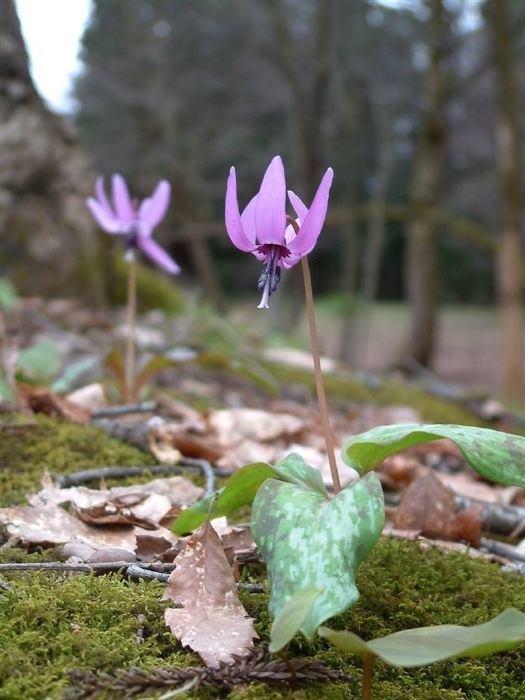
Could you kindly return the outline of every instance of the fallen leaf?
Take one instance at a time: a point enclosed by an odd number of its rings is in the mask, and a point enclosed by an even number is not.
[[[179,550],[184,546],[184,541],[182,538],[175,544],[162,536],[145,533],[136,536],[136,547],[135,552],[138,559],[145,562],[155,561],[162,557],[169,550],[175,547]],[[176,555],[172,556],[173,561]]]
[[[83,409],[89,412],[93,412],[106,406],[107,404],[105,397],[103,384],[98,383],[93,383],[75,390],[67,395],[67,400],[79,406]]]
[[[188,457],[204,459],[213,463],[223,454],[223,450],[219,448],[210,437],[197,434],[191,429],[179,424],[168,423],[163,425],[152,428],[149,433],[149,448],[158,460],[165,463],[175,463],[180,460],[182,454]]]
[[[438,479],[446,486],[459,495],[478,500],[493,503],[501,502],[499,497],[500,487],[494,487],[485,482],[480,481],[476,474],[473,470],[455,474],[448,474],[440,472],[435,473]]]
[[[426,468],[422,466],[419,460],[409,455],[401,453],[387,458],[375,469],[385,489],[396,490],[405,487],[418,477],[426,473]]]
[[[111,547],[124,549],[134,552],[136,545],[136,537],[146,531],[138,527],[126,526],[101,527],[88,525],[56,504],[35,506],[16,506],[0,509],[0,525],[4,526],[8,536],[20,540],[24,545],[57,546],[76,541],[88,544],[97,549]],[[150,532],[150,534],[164,537],[174,544],[179,539],[165,528],[160,527]]]
[[[283,437],[291,438],[301,432],[304,427],[304,420],[290,414],[269,412],[257,409],[245,408],[237,408],[212,411],[207,414],[207,423],[216,434],[219,445],[223,447],[229,447],[244,440],[251,440],[263,442],[271,442]]]
[[[234,660],[233,655],[247,656],[253,646],[253,639],[257,638],[252,619],[248,617],[238,597],[236,585],[219,537],[207,520],[189,539],[184,550],[177,556],[177,567],[170,576],[163,600],[170,600],[183,607],[179,609],[168,608],[165,612],[165,621],[175,636],[186,646],[197,652],[209,667],[218,667],[221,662],[230,662]]]
[[[436,539],[454,540],[459,539],[467,541],[475,546],[479,546],[482,523],[482,507],[474,505],[456,514],[456,505],[454,495],[437,477],[431,469],[427,475],[419,478],[412,482],[404,492],[393,520],[394,527],[399,529],[418,530],[425,536]]]
[[[419,478],[412,482],[404,492],[394,519],[394,527],[398,529],[419,530],[426,536],[447,539],[454,539],[455,531],[453,523],[456,507],[453,494],[439,481],[431,469],[427,475]]]
[[[90,413],[86,410],[75,403],[59,396],[46,387],[39,387],[23,384],[18,384],[17,386],[21,396],[31,410],[35,413],[42,413],[49,416],[64,418],[78,424],[87,424],[90,420]]]

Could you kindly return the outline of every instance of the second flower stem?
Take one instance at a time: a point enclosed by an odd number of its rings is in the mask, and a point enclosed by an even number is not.
[[[127,338],[125,368],[125,387],[126,395],[125,400],[129,401],[133,399],[133,394],[135,371],[135,347],[136,305],[136,260],[131,260],[128,264],[128,286],[127,309]]]
[[[301,260],[306,301],[307,316],[308,320],[312,353],[314,364],[315,380],[321,420],[325,441],[327,454],[330,466],[334,492],[336,495],[341,489],[339,475],[336,461],[333,436],[331,431],[327,403],[321,369],[320,355],[317,331],[316,326],[311,278],[307,257],[305,255]]]

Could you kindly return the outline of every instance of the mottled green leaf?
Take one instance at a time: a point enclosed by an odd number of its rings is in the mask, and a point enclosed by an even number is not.
[[[429,425],[409,424],[381,426],[351,437],[344,445],[342,452],[345,462],[362,474],[372,469],[389,456],[407,447],[442,438],[449,438],[458,446],[466,460],[476,471],[486,478],[505,484],[525,487],[525,437],[483,428],[453,425]]]
[[[319,471],[310,466],[297,454],[291,454],[273,467],[265,463],[260,462],[244,466],[233,474],[222,489],[208,497],[199,501],[181,513],[175,521],[172,527],[173,531],[179,535],[190,532],[203,523],[208,517],[212,519],[229,515],[241,507],[251,504],[259,487],[267,478],[273,478],[301,485],[322,494],[327,494]]]
[[[327,493],[321,474],[319,470],[307,464],[301,456],[295,453],[292,453],[283,460],[275,465],[274,469],[278,476],[281,480],[311,489],[326,497]]]
[[[261,555],[266,562],[271,593],[269,608],[272,616],[278,616],[292,597],[306,588],[313,587],[324,589],[315,602],[300,627],[307,637],[311,637],[322,622],[346,610],[358,600],[359,593],[355,584],[356,571],[378,539],[384,525],[384,502],[380,483],[375,474],[371,473],[341,491],[331,500],[316,491],[294,484],[271,479],[266,480],[257,493],[252,508],[252,533]]]
[[[510,607],[489,622],[469,627],[454,625],[443,625],[409,629],[367,642],[354,633],[345,631],[335,631],[325,627],[319,628],[319,634],[330,641],[337,648],[362,655],[372,653],[393,666],[408,667],[426,665],[452,657],[467,656],[483,656],[512,649],[525,640],[525,613]]]
[[[0,309],[3,309],[4,311],[8,311],[12,309],[16,301],[17,297],[16,292],[13,286],[8,279],[4,278],[0,278]]]
[[[314,587],[310,587],[302,590],[291,598],[284,606],[273,622],[271,629],[271,642],[269,646],[269,652],[275,653],[282,649],[295,635],[300,629],[310,611],[312,606],[315,601],[323,591],[323,589]]]
[[[28,375],[32,379],[43,382],[47,381],[57,373],[60,367],[60,355],[58,347],[54,342],[47,340],[42,341],[21,351],[17,360],[17,369],[22,371],[24,375]]]
[[[224,487],[208,497],[197,502],[182,512],[173,523],[172,529],[175,534],[182,535],[192,531],[199,526],[206,520],[228,515],[243,506],[251,504],[259,487],[266,479],[277,476],[275,470],[269,465],[261,462],[247,465],[241,468],[231,476]]]

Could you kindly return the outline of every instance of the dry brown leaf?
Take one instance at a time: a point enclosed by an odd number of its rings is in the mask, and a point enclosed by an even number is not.
[[[99,383],[91,383],[93,384],[86,385],[68,394],[66,398],[71,402],[79,406],[83,409],[89,412],[93,412],[106,406],[107,404],[105,397],[103,385]]]
[[[431,469],[428,474],[413,481],[404,492],[394,519],[394,527],[398,529],[420,530],[425,536],[446,539],[454,539],[455,532],[453,524],[456,508],[454,496],[437,478]]]
[[[252,619],[248,617],[238,597],[235,581],[219,537],[208,521],[187,540],[185,549],[177,556],[177,567],[171,574],[163,598],[182,606],[180,610],[171,608],[165,611],[165,622],[184,646],[188,646],[199,654],[207,666],[217,667],[221,661],[232,662],[233,655],[246,656],[253,647],[253,639],[257,638]]]
[[[159,461],[173,463],[180,460],[182,454],[188,457],[204,459],[213,463],[223,454],[223,450],[208,436],[202,436],[186,426],[173,423],[168,423],[151,429],[148,436],[150,449]]]
[[[459,495],[491,503],[496,503],[501,502],[499,494],[500,490],[499,487],[492,486],[485,482],[479,480],[476,476],[475,472],[465,471],[455,474],[448,474],[439,472],[435,474],[443,484]]]
[[[384,462],[376,468],[376,472],[384,488],[391,490],[396,490],[405,487],[418,477],[426,473],[426,468],[421,465],[420,461],[406,454],[396,454],[384,460]]]
[[[458,512],[455,517],[455,538],[471,543],[475,547],[479,547],[481,542],[482,519],[483,505],[474,504],[463,510]]]
[[[251,440],[261,442],[271,442],[281,438],[289,439],[300,433],[304,427],[304,421],[296,416],[284,413],[276,413],[250,408],[234,408],[214,411],[210,411],[207,416],[207,422],[216,435],[220,447],[229,447],[245,440]]]
[[[191,505],[203,495],[202,489],[183,477],[179,476],[163,479],[156,479],[143,485],[136,485],[106,489],[90,489],[86,487],[75,487],[60,489],[53,486],[49,478],[45,476],[42,481],[44,489],[28,498],[30,504],[35,506],[70,503],[78,517],[89,524],[135,525],[148,529],[154,529],[161,523],[167,522],[179,512],[173,506]]]
[[[162,536],[152,535],[148,533],[144,533],[136,536],[136,548],[135,552],[138,559],[145,562],[155,561],[162,557],[164,561],[168,560],[172,562],[184,545],[184,538],[175,544]],[[166,559],[165,556],[169,550],[172,550],[172,556]]]
[[[394,527],[399,529],[418,530],[425,536],[435,539],[455,540],[459,539],[467,541],[475,546],[479,546],[481,534],[482,520],[481,516],[482,508],[478,506],[472,506],[467,509],[456,514],[456,507],[454,495],[437,477],[431,469],[428,474],[413,481],[404,492],[396,513],[393,519]]]
[[[84,409],[75,403],[65,398],[59,397],[46,387],[38,387],[22,384],[17,385],[20,394],[31,410],[35,413],[42,413],[49,416],[65,418],[75,423],[82,424],[87,424],[90,420],[90,412]]]
[[[19,540],[25,545],[57,546],[74,541],[86,543],[97,549],[112,547],[135,551],[137,535],[144,534],[144,530],[138,527],[124,526],[101,527],[88,525],[56,504],[35,506],[16,506],[0,509],[0,525],[4,526],[8,536]],[[173,544],[177,543],[178,538],[165,528],[161,527],[148,533],[166,538]]]

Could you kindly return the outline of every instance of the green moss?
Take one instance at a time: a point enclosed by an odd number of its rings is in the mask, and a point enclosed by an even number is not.
[[[197,657],[182,648],[163,625],[162,586],[155,582],[127,582],[118,575],[69,577],[52,573],[2,573],[12,586],[12,592],[0,592],[0,700],[61,698],[71,669],[115,671],[121,668],[199,664]],[[362,598],[350,612],[329,622],[333,627],[351,629],[367,639],[414,626],[446,623],[475,624],[488,620],[510,605],[525,611],[525,577],[501,573],[498,566],[455,553],[446,553],[434,548],[422,550],[416,544],[386,538],[380,541],[357,575]],[[3,505],[23,501],[25,493],[37,488],[44,468],[58,474],[107,465],[151,463],[151,458],[136,449],[110,439],[99,430],[39,416],[37,427],[20,434],[3,434],[0,443],[0,492]],[[517,651],[488,658],[444,662],[425,668],[402,671],[377,662],[374,681],[374,697],[383,700],[410,698],[417,700],[518,700],[525,697],[525,647]],[[190,695],[204,699],[222,697],[232,700],[271,700],[279,698],[299,700],[359,698],[359,683],[317,685],[299,690],[258,685],[227,691],[198,690]],[[299,635],[290,644],[289,655],[315,658],[358,678],[362,675],[359,658],[343,654],[318,637],[310,641]],[[268,595],[241,591],[240,595],[263,643],[268,640],[271,621],[267,611]],[[57,557],[52,551],[32,553],[3,549],[0,560],[40,560]],[[243,574],[246,580],[264,581],[264,566],[245,567]],[[144,642],[137,646],[138,615],[144,615]]]
[[[184,309],[185,303],[184,295],[181,289],[174,281],[173,277],[138,262],[137,267],[137,300],[139,312],[146,312],[153,309],[159,309],[169,313],[179,313]],[[126,305],[128,265],[120,253],[112,260],[113,276],[112,283],[109,292],[109,298],[112,303],[119,305]]]
[[[153,464],[155,460],[138,449],[108,437],[104,432],[97,428],[76,425],[69,422],[38,416],[37,427],[27,429],[22,432],[2,433],[0,440],[0,506],[26,503],[25,494],[38,490],[43,473],[47,469],[51,474],[61,475],[81,470],[106,466],[129,466]]]
[[[369,639],[411,627],[445,623],[471,625],[486,621],[511,605],[525,611],[525,578],[502,573],[498,566],[457,553],[446,553],[436,548],[423,550],[414,543],[383,538],[360,569],[357,581],[362,596],[357,605],[347,613],[329,622],[331,627],[351,630]],[[449,661],[418,669],[400,670],[377,661],[374,679],[374,697],[383,700],[414,698],[418,700],[500,699],[516,700],[525,697],[525,646],[518,651],[486,658]],[[343,654],[316,636],[311,642],[298,635],[289,646],[289,654],[314,657],[357,677],[362,674],[359,657]],[[356,698],[360,695],[353,685],[343,684],[335,690],[334,686],[323,686],[298,692],[283,693],[279,697],[299,699],[322,698]],[[243,602],[251,615],[263,619],[256,629],[264,642],[268,640],[269,620],[266,611],[266,595],[255,596],[243,593]],[[230,696],[236,700],[258,697],[273,698],[272,694],[256,696],[243,693]]]
[[[67,672],[73,669],[111,671],[138,666],[145,669],[160,665],[195,665],[199,659],[182,648],[164,626],[163,615],[165,604],[160,602],[163,587],[155,582],[128,583],[117,575],[64,577],[54,574],[25,572],[4,575],[14,589],[0,600],[0,700],[60,698],[68,682]],[[385,634],[411,626],[443,623],[474,624],[486,620],[511,605],[525,610],[525,578],[503,574],[496,565],[436,549],[422,550],[414,543],[383,539],[361,569],[357,581],[363,596],[358,604],[346,614],[331,621],[333,627],[352,629],[367,638]],[[488,658],[443,662],[426,668],[405,671],[377,662],[374,681],[374,697],[383,700],[410,698],[417,700],[518,700],[524,696],[525,649]],[[318,685],[298,690],[254,685],[227,693],[207,690],[194,691],[191,696],[203,698],[226,697],[230,700],[301,700],[359,698],[359,683]],[[289,654],[314,657],[359,679],[361,674],[360,660],[352,655],[344,655],[319,638],[309,641],[298,635],[290,645]],[[267,611],[267,595],[240,591],[247,612],[256,619],[256,628],[263,642],[268,640],[270,621]],[[144,615],[144,642],[137,646],[138,615]]]

